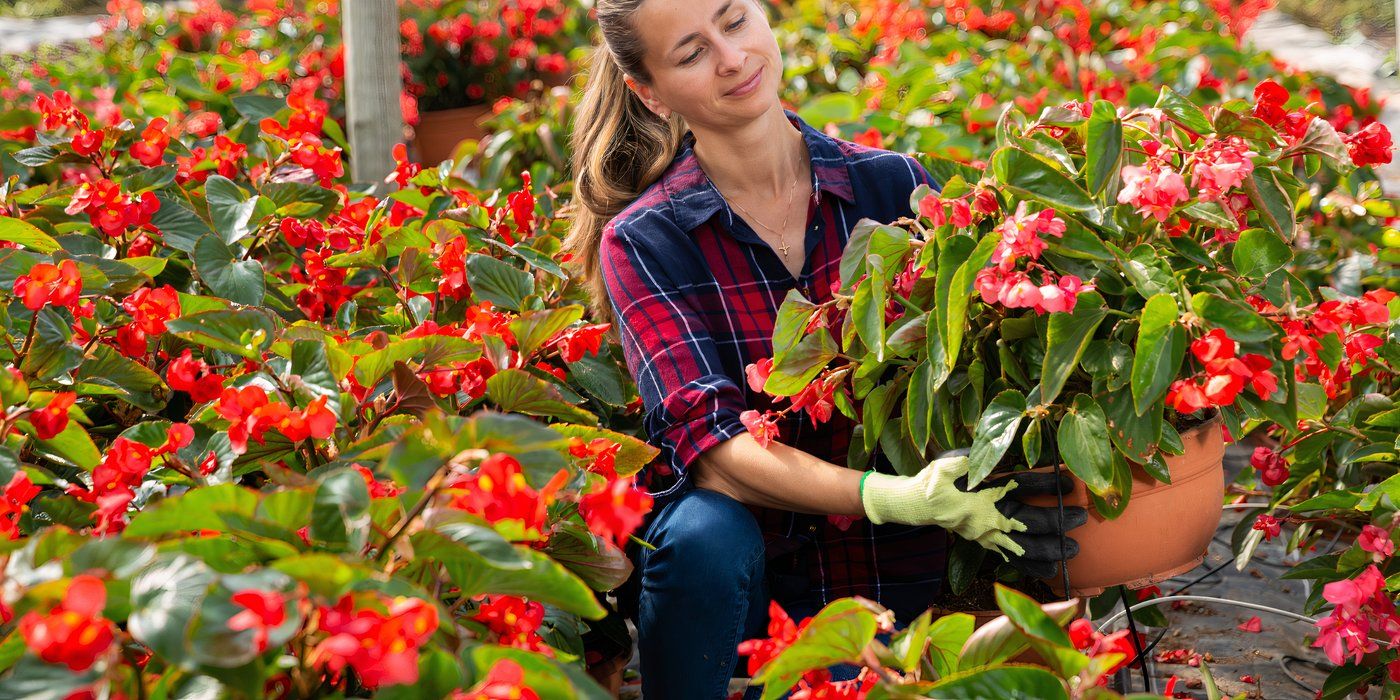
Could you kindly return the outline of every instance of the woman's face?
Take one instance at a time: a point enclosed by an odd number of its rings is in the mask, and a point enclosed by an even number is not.
[[[755,0],[646,0],[632,18],[645,46],[644,63],[652,77],[649,85],[628,81],[652,110],[664,115],[671,111],[685,118],[688,125],[715,128],[746,123],[778,105],[777,94],[783,68],[778,46],[764,13]]]

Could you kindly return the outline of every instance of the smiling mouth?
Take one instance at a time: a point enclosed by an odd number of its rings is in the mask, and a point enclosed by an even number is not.
[[[749,79],[737,86],[726,94],[733,94],[745,90],[757,81],[763,70],[761,66]]]

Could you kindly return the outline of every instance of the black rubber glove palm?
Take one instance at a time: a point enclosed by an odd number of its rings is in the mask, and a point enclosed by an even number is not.
[[[1087,523],[1087,511],[1084,507],[1064,506],[1062,518],[1057,506],[1042,507],[1029,505],[1019,500],[1030,496],[1043,495],[1068,494],[1074,486],[1067,474],[1039,473],[1023,472],[986,482],[985,486],[995,486],[1013,478],[1018,485],[995,505],[1004,516],[1020,521],[1027,526],[1024,531],[1010,533],[1009,537],[1024,549],[1023,555],[1010,555],[1010,563],[1028,576],[1039,578],[1051,578],[1059,572],[1059,562],[1077,556],[1079,549],[1078,543],[1067,535],[1063,536],[1063,551],[1061,534]],[[965,448],[941,453],[937,457],[966,455],[969,451]],[[965,481],[959,488],[965,488]]]

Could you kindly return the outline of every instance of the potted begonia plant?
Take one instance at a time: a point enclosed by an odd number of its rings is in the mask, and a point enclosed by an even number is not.
[[[558,0],[523,2],[516,0],[471,1],[467,0],[405,0],[401,4],[402,53],[406,69],[405,102],[413,104],[407,113],[415,134],[414,142],[419,160],[433,164],[450,157],[457,144],[469,138],[479,139],[486,133],[480,122],[492,112],[494,103],[503,98],[524,97],[545,87],[565,83],[571,66],[565,53],[576,38],[577,6]]]
[[[1371,148],[1367,132],[1342,136],[1326,120],[1282,107],[1289,96],[1273,82],[1263,82],[1252,100],[1203,109],[1165,87],[1151,108],[1116,108],[1108,101],[1054,105],[1032,120],[1010,107],[996,123],[997,147],[985,171],[934,158],[929,163],[942,191],[918,190],[910,200],[917,217],[856,225],[842,259],[840,293],[819,305],[791,292],[779,315],[764,391],[777,396],[805,397],[786,410],[803,410],[813,392],[862,424],[849,465],[863,467],[868,451],[880,448],[899,473],[915,473],[940,451],[970,446],[969,488],[1012,466],[1063,467],[1079,481],[1066,503],[1091,507],[1090,524],[1073,531],[1082,551],[1067,566],[1070,591],[1089,594],[1117,584],[1147,585],[1196,566],[1221,517],[1223,437],[1240,435],[1250,417],[1296,422],[1298,390],[1283,328],[1316,302],[1313,291],[1286,270],[1296,229],[1294,205],[1303,187],[1294,166],[1349,171],[1353,154]],[[955,561],[950,567],[955,591],[978,566]],[[745,420],[760,436],[776,424],[771,411]],[[955,548],[955,556],[981,557],[981,548]],[[1174,523],[1169,538],[1156,526],[1166,516]],[[1151,532],[1153,547],[1133,544]]]

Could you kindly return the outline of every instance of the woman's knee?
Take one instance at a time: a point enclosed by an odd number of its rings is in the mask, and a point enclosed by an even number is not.
[[[695,488],[681,495],[649,532],[649,541],[658,549],[648,554],[649,564],[664,564],[689,581],[700,585],[707,579],[720,579],[737,576],[747,579],[762,571],[764,543],[755,518],[746,506],[729,496],[713,491]]]

